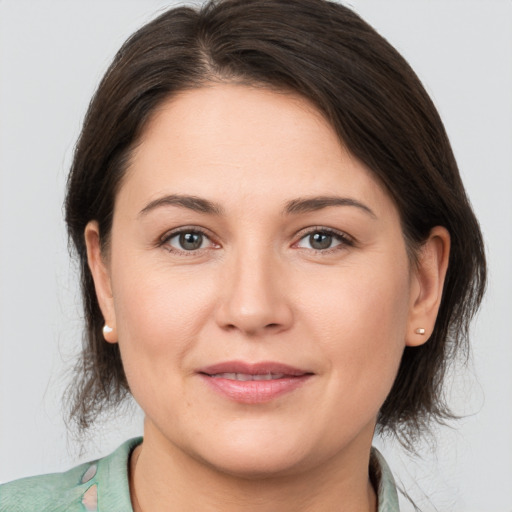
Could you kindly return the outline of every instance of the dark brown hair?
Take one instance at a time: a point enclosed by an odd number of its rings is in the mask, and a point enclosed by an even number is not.
[[[402,442],[411,444],[417,434],[426,429],[432,419],[441,421],[452,416],[443,398],[442,385],[447,366],[457,352],[466,353],[469,323],[480,302],[485,288],[486,272],[482,235],[467,198],[445,130],[436,109],[412,69],[386,40],[351,10],[339,4],[322,0],[222,0],[209,2],[199,9],[184,7],[169,10],[137,31],[121,48],[99,86],[86,115],[68,181],[66,216],[69,234],[79,257],[86,326],[82,358],[77,369],[79,374],[70,389],[71,415],[82,429],[88,427],[107,406],[119,404],[129,391],[117,344],[107,344],[102,337],[103,320],[87,263],[84,230],[88,221],[98,220],[102,245],[107,247],[115,201],[131,152],[151,115],[161,103],[181,90],[200,87],[209,82],[237,82],[298,93],[312,102],[327,118],[345,146],[371,170],[391,194],[399,210],[411,261],[434,226],[446,226],[451,236],[451,254],[440,311],[430,340],[419,348],[406,347],[393,388],[379,412],[378,429],[397,434]]]

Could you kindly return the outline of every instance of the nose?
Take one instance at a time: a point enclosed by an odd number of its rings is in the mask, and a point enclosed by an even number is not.
[[[273,333],[278,333],[288,329],[293,323],[293,312],[289,300],[282,268],[277,257],[261,252],[248,254],[244,252],[233,258],[233,261],[226,265],[219,304],[216,310],[217,323],[223,330],[237,331],[247,336],[255,337]]]

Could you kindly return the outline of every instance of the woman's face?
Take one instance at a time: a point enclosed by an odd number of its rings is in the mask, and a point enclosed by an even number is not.
[[[330,125],[308,102],[294,95],[238,85],[215,85],[178,94],[158,109],[136,149],[116,199],[109,255],[102,272],[92,264],[105,321],[116,329],[106,338],[119,344],[131,392],[146,414],[146,437],[159,438],[161,445],[226,472],[247,475],[288,474],[368,451],[378,412],[392,385],[405,344],[414,330],[413,317],[421,286],[415,272],[411,271],[396,206],[366,168],[342,147]],[[89,224],[86,235],[92,260],[97,249],[95,224]]]

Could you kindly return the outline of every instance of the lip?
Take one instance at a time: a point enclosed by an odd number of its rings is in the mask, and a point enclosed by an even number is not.
[[[253,363],[248,363],[241,361],[228,361],[201,368],[197,372],[202,379],[216,392],[233,401],[246,404],[255,404],[268,402],[300,387],[313,376],[312,372],[281,363],[268,361]],[[226,374],[242,374],[246,377],[272,375],[271,380],[235,380]]]

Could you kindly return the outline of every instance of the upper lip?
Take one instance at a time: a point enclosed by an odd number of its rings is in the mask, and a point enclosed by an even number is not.
[[[277,362],[267,361],[252,363],[241,361],[227,361],[200,368],[197,372],[208,375],[212,375],[226,373],[235,373],[252,375],[279,374],[283,374],[287,376],[300,376],[308,374],[312,374],[312,372]]]

